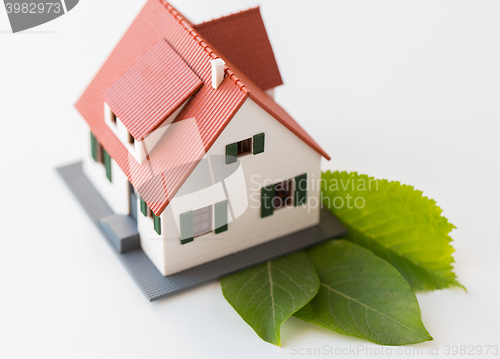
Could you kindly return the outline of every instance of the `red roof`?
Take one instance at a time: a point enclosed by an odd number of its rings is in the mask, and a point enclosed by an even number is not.
[[[121,76],[103,95],[103,99],[110,107],[113,112],[122,122],[134,138],[140,141],[148,134],[157,128],[203,85],[202,81],[195,74],[167,43],[164,39],[160,39]]]
[[[125,173],[128,178],[156,215],[160,215],[194,169],[201,158],[207,152],[235,114],[249,96],[282,124],[324,157],[330,158],[288,114],[247,77],[227,60],[226,78],[216,91],[211,85],[211,60],[219,57],[219,52],[212,48],[208,44],[175,9],[162,0],[148,0],[146,4],[77,103],[76,107],[87,122],[97,139]],[[155,52],[169,54],[170,45],[177,56],[175,60],[168,54],[166,62],[182,60],[203,84],[177,117],[166,136],[160,140],[146,162],[141,165],[137,162],[104,122],[103,97],[112,96],[107,91],[116,86],[116,94],[125,93],[117,83],[125,83],[127,74],[138,74],[132,68],[154,63],[147,59]],[[166,83],[162,91],[179,91],[178,98],[184,98],[191,87],[179,87],[174,83]],[[143,104],[153,100],[141,97],[148,96],[148,90],[130,94],[130,101]],[[133,111],[129,113],[116,113],[123,122],[136,116],[139,120],[140,114],[133,115]],[[140,88],[160,88],[157,84],[149,85],[143,82]],[[119,108],[130,108],[131,103],[125,101]],[[153,67],[157,69],[163,66],[155,63]],[[164,46],[162,40],[169,44],[168,48]],[[144,133],[137,128],[134,133]],[[167,108],[164,118],[171,110]],[[150,122],[150,117],[141,119]],[[177,64],[181,69],[185,65]]]
[[[283,84],[276,60],[261,15],[259,7],[251,9],[213,20],[196,25],[193,28],[228,60],[235,65],[262,90],[266,90],[271,89]]]

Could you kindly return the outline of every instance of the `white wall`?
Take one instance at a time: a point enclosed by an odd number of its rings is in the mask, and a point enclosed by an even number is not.
[[[110,206],[115,213],[120,214],[129,214],[128,179],[120,168],[113,159],[111,160],[112,182],[110,182],[106,176],[106,173],[104,165],[94,160],[91,155],[90,134],[89,130],[85,132],[85,138],[86,148],[84,156],[83,167],[84,172],[91,181],[97,190]]]
[[[164,244],[163,235],[165,232],[163,216],[164,218],[167,208],[161,216],[162,235],[158,235],[154,228],[153,219],[150,217],[145,217],[141,211],[140,212],[139,197],[137,203],[138,208],[137,215],[137,222],[141,240],[141,247],[162,274],[166,276],[164,260]]]
[[[304,207],[276,209],[272,216],[264,218],[260,216],[260,191],[262,186],[293,178],[307,172],[309,184],[320,177],[320,168],[321,156],[269,115],[251,100],[248,99],[209,151],[208,156],[216,156],[215,161],[224,161],[225,150],[227,145],[263,132],[266,134],[264,154],[250,155],[240,158],[249,196],[255,200],[249,199],[249,208],[238,218],[229,224],[228,231],[216,235],[212,232],[195,238],[193,242],[181,246],[177,223],[179,218],[175,218],[170,204],[162,215],[162,222],[164,242],[164,266],[163,274],[168,275],[265,242],[270,240],[314,225],[319,222],[319,207],[309,209]],[[318,185],[313,188],[309,185],[308,191],[308,199],[317,199],[319,195]],[[198,196],[197,204],[189,209],[194,210],[203,206],[206,196]],[[199,165],[190,178],[197,176],[202,170]],[[262,177],[250,179],[257,173]],[[181,188],[180,193],[182,193],[187,183]]]
[[[85,144],[86,142],[86,149],[83,164],[84,173],[91,181],[96,189],[110,206],[116,214],[128,215],[130,213],[129,202],[128,178],[112,158],[112,183],[107,179],[104,165],[94,160],[91,155],[90,136],[89,131],[86,131]],[[141,247],[159,270],[165,275],[164,254],[162,236],[158,235],[154,229],[153,221],[151,217],[145,217],[140,210],[139,196],[135,205],[137,206],[138,228],[141,238]],[[162,219],[162,226],[164,222]]]

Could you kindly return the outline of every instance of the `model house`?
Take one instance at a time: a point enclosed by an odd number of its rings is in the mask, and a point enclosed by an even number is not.
[[[322,157],[329,159],[327,154],[273,98],[275,88],[282,85],[282,79],[258,7],[200,24],[193,24],[165,1],[149,0],[79,100],[76,106],[90,128],[84,140],[89,144],[83,166],[85,174],[115,213],[136,224],[138,243],[164,277],[316,225],[320,222],[319,195],[320,163]]]

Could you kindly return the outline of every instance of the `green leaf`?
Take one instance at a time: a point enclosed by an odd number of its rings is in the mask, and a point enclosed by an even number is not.
[[[369,249],[393,265],[404,277],[414,290],[430,290],[456,286],[464,287],[458,282],[453,270],[453,249],[449,233],[454,227],[446,218],[441,215],[442,211],[433,200],[423,197],[421,192],[410,186],[402,185],[398,182],[391,182],[353,173],[325,172],[322,179],[323,203],[338,218],[342,221],[348,230],[347,239]]]
[[[238,313],[255,331],[263,340],[281,347],[280,332],[281,324],[311,300],[317,294],[319,287],[319,280],[318,275],[306,252],[300,251],[286,256],[223,278],[221,283],[223,294],[226,299]]]
[[[395,268],[385,261],[364,248],[345,240],[333,240],[317,246],[307,252],[318,271],[321,283],[318,295],[307,305],[295,314],[296,317],[339,333],[369,340],[376,343],[386,345],[401,345],[418,343],[432,339],[421,321],[421,313],[415,295],[406,281]]]

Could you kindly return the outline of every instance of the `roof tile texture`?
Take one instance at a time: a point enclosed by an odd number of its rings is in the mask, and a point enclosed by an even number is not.
[[[194,26],[195,30],[212,45],[228,60],[235,65],[262,90],[268,90],[283,84],[271,44],[261,16],[260,9],[257,7],[251,9],[199,24]]]
[[[198,78],[181,58],[175,52],[165,40],[160,39],[119,78],[103,95],[103,99],[110,107],[136,140],[140,141],[148,134],[157,128],[203,85],[202,81]]]

